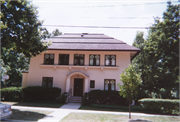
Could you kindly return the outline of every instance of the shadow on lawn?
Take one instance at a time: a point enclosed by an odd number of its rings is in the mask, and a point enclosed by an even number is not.
[[[39,103],[41,102],[35,103],[31,103],[23,102],[19,102],[12,105],[15,106],[23,106],[36,107],[43,107],[56,108],[60,108],[63,104],[55,102]]]
[[[22,111],[14,109],[12,109],[12,114],[10,118],[9,119],[17,120],[21,120],[34,121],[38,121],[38,120],[43,118],[47,115],[46,114],[42,114],[37,112],[26,111]]]

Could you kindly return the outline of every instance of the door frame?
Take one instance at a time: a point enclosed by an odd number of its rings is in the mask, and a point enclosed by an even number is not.
[[[82,96],[84,92],[83,93],[84,89],[84,78],[74,78],[73,83],[73,96],[75,96],[75,91],[74,93],[75,89],[75,79],[82,79]]]

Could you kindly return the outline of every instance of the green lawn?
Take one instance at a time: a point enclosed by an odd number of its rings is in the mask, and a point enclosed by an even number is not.
[[[60,122],[86,122],[84,121],[93,122],[121,122],[119,121],[124,122],[128,122],[129,118],[129,116],[121,115],[105,114],[99,114],[95,113],[97,114],[87,113],[70,113],[70,114],[61,120]],[[150,117],[136,116],[132,116],[132,119],[136,119],[149,120],[146,122],[176,122],[180,121],[180,118],[176,117],[162,117],[164,116],[158,117]]]
[[[39,121],[37,120],[41,119],[47,115],[53,112],[54,111],[47,111],[35,110],[21,109],[12,109],[12,114],[10,118],[8,119],[12,120],[10,119],[15,120],[20,120],[35,121]]]
[[[82,105],[81,106],[79,109],[86,110],[95,110],[104,111],[108,111],[123,112],[129,112],[129,107],[127,106],[110,105],[104,105],[100,104],[101,105],[95,104],[90,105],[92,106]],[[141,108],[143,107],[139,106],[131,106],[131,112],[142,113],[153,114],[162,115],[166,115],[168,114],[159,113],[155,111],[148,111]],[[110,107],[111,106],[115,107],[114,108],[110,108]],[[109,108],[105,108],[108,107],[109,107]],[[173,115],[176,116],[178,115]]]
[[[4,102],[0,101],[5,104],[9,104],[15,106],[23,106],[36,107],[43,107],[56,108],[60,108],[63,104],[64,106],[64,104],[52,102],[46,103],[34,103],[20,102]]]

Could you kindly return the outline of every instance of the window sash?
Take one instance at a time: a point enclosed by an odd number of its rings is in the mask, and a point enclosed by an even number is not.
[[[69,65],[69,54],[59,54],[59,65]]]
[[[84,59],[85,55],[83,54],[81,54],[77,55],[79,54],[74,54],[74,65],[84,65]]]
[[[90,80],[90,88],[95,88],[95,81],[94,80]]]
[[[43,87],[52,87],[53,81],[53,77],[43,77],[42,84]]]
[[[105,55],[105,66],[116,66],[116,55]]]
[[[100,55],[89,55],[89,65],[92,66],[99,66],[100,64]]]
[[[104,90],[114,91],[115,89],[115,79],[105,79],[104,82]]]
[[[48,64],[53,65],[54,63],[54,54],[44,54],[44,64]]]

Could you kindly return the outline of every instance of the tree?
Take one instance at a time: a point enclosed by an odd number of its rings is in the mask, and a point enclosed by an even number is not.
[[[51,37],[51,35],[53,34],[49,33],[49,31],[45,28],[40,27],[40,33],[41,39],[45,39],[44,40]]]
[[[29,68],[30,58],[25,56],[23,53],[18,53],[14,50],[12,49],[14,48],[8,49],[7,49],[4,47],[1,48],[2,52],[0,53],[4,54],[0,57],[2,58],[1,63],[2,68],[1,68],[2,70],[1,75],[2,76],[5,75],[9,75],[9,79],[7,81],[6,79],[6,84],[7,88],[9,86],[21,86],[22,76],[22,71],[30,69]],[[51,32],[50,34],[46,28],[43,28],[40,33],[42,35],[40,35],[42,39],[50,38]],[[1,79],[1,83],[2,83],[1,87],[3,87],[3,83],[5,86],[4,82],[5,83],[2,78],[1,76]],[[48,32],[49,36],[47,34]]]
[[[163,21],[160,21],[159,18],[155,18],[155,22],[152,26],[149,32],[147,39],[143,41],[139,41],[138,38],[139,37],[143,40],[142,36],[138,36],[141,34],[139,32],[137,35],[135,41],[133,45],[141,49],[141,53],[137,57],[133,59],[133,63],[136,67],[137,72],[140,74],[143,81],[142,83],[142,87],[144,90],[148,90],[149,93],[153,92],[158,95],[155,97],[162,97],[160,94],[163,88],[166,92],[166,98],[171,98],[171,91],[178,91],[179,87],[178,83],[179,67],[179,41],[178,37],[179,33],[179,9],[178,5],[174,5],[168,4],[167,10],[164,12],[163,17]]]
[[[131,102],[138,94],[139,89],[138,88],[140,87],[138,87],[141,83],[140,76],[136,74],[136,72],[133,66],[134,65],[130,65],[129,67],[125,69],[125,73],[123,70],[123,72],[120,76],[120,80],[124,83],[123,84],[122,86],[119,82],[118,85],[120,89],[120,95],[129,100],[129,117],[131,120]]]
[[[0,52],[4,55],[1,56],[2,60],[2,64],[4,64],[3,67],[6,71],[4,74],[7,75],[9,75],[9,79],[6,82],[6,86],[21,86],[22,76],[22,75],[21,71],[24,70],[28,70],[29,66],[29,58],[25,57],[23,53],[18,53],[13,50],[13,48],[9,49],[4,49],[6,48],[2,47],[2,52]],[[1,74],[2,76],[4,75],[2,74]],[[2,77],[1,80],[2,82]]]
[[[57,29],[56,29],[52,32],[52,36],[57,36],[62,34],[62,32],[61,32]]]
[[[1,35],[1,67],[2,71],[1,72],[1,76],[5,75],[9,75],[9,79],[7,81],[7,86],[19,86],[21,85],[22,75],[21,71],[26,70],[28,70],[30,57],[35,56],[46,50],[48,46],[51,43],[45,43],[40,40],[51,37],[49,32],[48,32],[46,28],[41,29],[41,26],[42,22],[41,22],[37,19],[38,15],[37,8],[35,7],[29,2],[25,0],[21,1],[21,0],[16,1],[6,0],[1,0],[1,11],[0,15],[1,19],[0,23]],[[1,82],[3,83],[2,76],[1,78]]]
[[[41,42],[41,38],[39,33],[38,30],[39,26],[41,26],[41,22],[37,19],[37,8],[35,7],[29,2],[25,0],[21,1],[21,0],[16,1],[6,0],[2,0],[1,3],[1,23],[0,21],[1,29],[1,47],[5,48],[6,50],[11,49],[18,53],[22,53],[27,57],[35,56],[39,54],[43,51],[46,50],[48,45]]]

